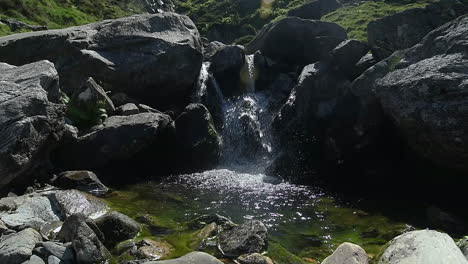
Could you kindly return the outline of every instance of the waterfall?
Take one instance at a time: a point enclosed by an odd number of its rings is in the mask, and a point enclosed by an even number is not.
[[[202,65],[198,79],[197,84],[197,88],[196,88],[194,101],[197,103],[202,103],[202,99],[207,93],[207,84],[209,80],[209,70],[211,63],[209,62],[204,62]]]
[[[246,56],[246,64],[247,74],[246,87],[246,91],[249,93],[254,93],[255,91],[255,71],[254,58],[254,54],[252,54]]]

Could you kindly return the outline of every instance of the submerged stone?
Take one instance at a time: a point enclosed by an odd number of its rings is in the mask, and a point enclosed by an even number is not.
[[[230,229],[221,231],[218,235],[218,247],[223,255],[230,257],[237,257],[243,254],[254,253],[260,253],[266,250],[268,244],[267,239],[268,232],[266,226],[261,222],[257,220],[248,221],[240,226]]]

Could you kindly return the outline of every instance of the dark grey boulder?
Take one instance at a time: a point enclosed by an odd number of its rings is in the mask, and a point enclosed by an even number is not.
[[[65,29],[28,33],[17,34],[0,38],[0,60],[15,65],[19,65],[43,59],[48,59],[56,64],[62,80],[62,87],[66,93],[73,93],[84,80],[91,77],[103,86],[106,91],[122,91],[146,104],[156,107],[172,104],[177,105],[183,105],[189,101],[190,92],[196,80],[202,61],[202,46],[199,33],[192,21],[186,16],[166,12],[159,14],[144,14],[113,20],[107,20],[87,25]]]
[[[240,94],[243,88],[246,84],[246,78],[245,74],[247,74],[245,67],[245,54],[244,47],[233,45],[226,45],[218,50],[210,57],[208,59],[211,63],[210,70],[218,82],[222,90],[223,94],[227,97]]]
[[[355,69],[356,64],[364,55],[368,53],[369,47],[367,43],[356,40],[346,40],[340,44],[331,51],[330,56],[329,62],[332,69],[334,71],[338,74],[344,76],[352,81],[354,79],[353,76]]]
[[[42,168],[48,169],[48,154],[57,143],[63,132],[64,121],[63,120],[64,106],[58,104],[59,92],[58,74],[53,64],[47,61],[41,61],[19,67],[11,67],[0,72],[0,175],[0,190],[15,180],[17,184],[32,182],[32,173],[36,172],[34,176],[38,176],[37,169]]]
[[[267,239],[268,232],[266,226],[261,222],[257,220],[252,221],[248,221],[241,225],[230,229],[222,230],[218,235],[218,247],[223,255],[230,257],[237,257],[244,254],[255,253],[260,253],[267,249],[268,244]]]
[[[144,262],[144,264],[220,264],[224,263],[209,254],[202,252],[192,252],[179,258],[169,260],[157,261]]]
[[[362,57],[356,64],[354,68],[353,74],[351,80],[354,80],[364,73],[365,71],[373,66],[378,62],[376,58],[371,54],[373,53],[368,53]]]
[[[16,264],[20,264],[30,259],[33,254],[32,252],[35,246],[38,242],[42,241],[42,237],[38,232],[31,228],[29,228],[17,233],[6,239],[0,242],[0,263]]]
[[[139,110],[138,106],[132,103],[129,103],[122,105],[117,108],[117,112],[119,115],[126,116],[134,115],[139,114],[140,110]]]
[[[99,179],[96,174],[90,171],[66,171],[59,174],[57,178],[53,183],[55,186],[66,189],[74,189],[93,194],[98,196],[106,194],[109,190]]]
[[[95,220],[97,227],[101,230],[104,235],[105,239],[104,243],[107,247],[112,248],[120,242],[133,238],[137,235],[140,230],[140,225],[136,221],[129,217],[123,214],[114,211],[107,214]]]
[[[327,46],[322,46],[319,37],[334,37],[343,40],[347,38],[346,30],[337,24],[326,22],[313,20],[309,20],[293,17],[289,17],[265,25],[256,37],[246,48],[247,54],[252,54],[259,50],[266,56],[278,62],[283,62],[291,64],[304,65],[316,62],[325,54],[332,50],[335,46],[331,47]]]
[[[209,167],[217,163],[219,158],[222,144],[221,139],[214,125],[212,117],[207,108],[201,104],[190,104],[176,120],[176,128],[177,142],[179,149],[179,159],[182,165],[192,169],[197,169]]]
[[[46,253],[47,257],[53,256],[58,259],[59,263],[61,261],[64,261],[60,263],[67,262],[73,262],[75,258],[75,255],[73,250],[70,245],[70,247],[68,247],[63,244],[56,242],[44,242],[36,244],[36,248],[37,247],[39,246],[44,248],[44,252]]]
[[[170,159],[170,148],[174,146],[174,142],[175,132],[174,123],[170,117],[164,114],[154,113],[142,113],[137,115],[127,116],[113,116],[106,119],[102,126],[95,127],[87,133],[81,136],[75,141],[63,146],[55,152],[55,163],[67,170],[85,169],[92,170],[106,168],[125,169],[130,163],[139,164],[142,169],[146,166],[150,165],[154,168],[157,155],[161,156],[159,160],[161,167],[161,171],[170,165],[163,159]],[[125,160],[125,166],[120,162]]]
[[[446,23],[468,12],[468,6],[457,0],[442,0],[437,2],[430,4],[424,8],[417,8],[408,10],[389,16],[377,20],[372,22],[368,25],[368,38],[373,54],[380,60],[384,59],[391,55],[394,51],[409,48],[415,45],[423,39],[429,32]]]
[[[311,1],[301,5],[288,11],[288,16],[299,17],[305,19],[320,19],[322,16],[334,11],[340,7],[340,4],[335,0],[314,0],[316,1]]]
[[[121,106],[129,103],[138,104],[138,101],[130,97],[126,94],[122,92],[119,92],[112,94],[111,97],[110,97],[116,107],[120,107]]]

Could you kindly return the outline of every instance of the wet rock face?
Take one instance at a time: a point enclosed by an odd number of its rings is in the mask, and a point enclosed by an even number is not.
[[[225,256],[233,257],[237,257],[243,254],[256,253],[260,253],[264,251],[267,247],[267,238],[268,232],[266,226],[261,222],[257,220],[252,220],[254,221],[249,221],[239,226],[234,228],[221,231],[218,235],[218,247]]]
[[[340,42],[347,38],[346,30],[335,24],[326,22],[311,20],[307,20],[293,17],[289,17],[267,24],[263,28],[252,42],[246,48],[247,53],[252,54],[259,50],[266,56],[276,61],[297,65],[304,65],[316,62],[321,58],[322,54],[326,54],[334,48]],[[322,37],[334,37],[341,40],[335,46],[325,45],[329,42],[324,43],[319,39]]]
[[[403,234],[393,239],[383,253],[378,259],[377,264],[387,264],[410,263],[418,264],[429,263],[457,263],[464,264],[468,262],[460,250],[456,245],[452,238],[445,234],[429,230],[423,230],[421,231],[415,231]]]
[[[0,189],[4,188],[13,181],[24,182],[32,181],[30,175],[33,171],[37,173],[38,168],[46,166],[48,154],[57,143],[63,132],[63,119],[64,107],[58,103],[59,93],[58,74],[53,64],[47,61],[41,61],[19,67],[3,64],[0,74],[0,172]]]
[[[211,71],[219,84],[224,96],[228,97],[240,94],[244,82],[245,82],[242,70],[244,70],[246,61],[244,47],[235,45],[225,45],[227,46],[219,47],[218,49],[213,55],[206,59],[211,62],[210,72]]]
[[[412,47],[424,38],[426,34],[440,26],[468,12],[468,7],[459,1],[455,0],[443,0],[431,4],[424,8],[418,8],[407,10],[397,14],[379,19],[370,23],[368,27],[369,45],[370,43],[373,54],[380,60],[388,57],[395,51]]]
[[[332,255],[323,260],[322,264],[369,264],[369,259],[366,253],[360,246],[350,243],[343,243],[334,251]]]
[[[199,33],[192,21],[185,16],[167,12],[160,14],[148,15],[139,15],[66,29],[20,34],[0,38],[0,61],[20,65],[43,59],[47,59],[59,65],[58,70],[62,80],[61,84],[65,91],[71,94],[89,77],[102,84],[105,90],[122,91],[146,104],[156,107],[167,106],[167,102],[175,105],[183,105],[189,101],[190,92],[199,72],[202,63],[201,42]],[[18,53],[18,49],[24,52]]]

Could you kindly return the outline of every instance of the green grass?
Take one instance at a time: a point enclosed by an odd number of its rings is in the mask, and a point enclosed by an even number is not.
[[[127,1],[121,0],[20,0],[0,0],[0,18],[11,18],[35,25],[44,25],[50,28],[61,28],[85,24],[106,19],[122,17],[137,13],[141,13],[143,10],[140,0],[131,0]],[[5,25],[0,25],[0,35],[6,35],[12,33]]]
[[[367,41],[367,26],[370,22],[411,8],[424,7],[429,3],[435,1],[431,0],[414,0],[412,1],[369,1],[356,6],[352,6],[344,7],[322,17],[323,21],[333,22],[339,24],[347,30],[349,38],[357,39],[363,41]]]

